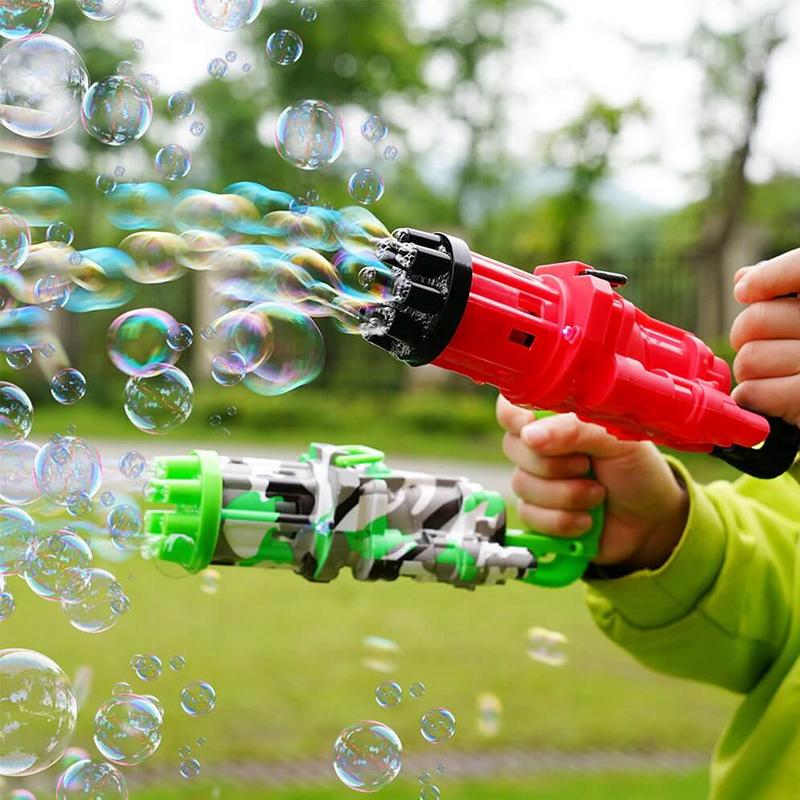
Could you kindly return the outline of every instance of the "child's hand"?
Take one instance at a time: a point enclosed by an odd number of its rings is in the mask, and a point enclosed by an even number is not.
[[[731,329],[730,340],[737,353],[733,367],[738,384],[732,395],[740,405],[777,417],[796,425],[800,425],[800,302],[795,298],[781,296],[800,292],[800,248],[751,267],[742,268],[736,275],[734,293],[737,300],[749,306],[737,316]]]
[[[519,498],[519,512],[524,523],[535,531],[558,536],[574,536],[586,532],[592,523],[586,510],[606,501],[606,516],[597,563],[621,565],[632,569],[657,568],[666,561],[681,536],[688,511],[688,499],[665,460],[653,444],[617,440],[598,425],[582,422],[573,414],[562,414],[535,420],[533,412],[516,407],[500,395],[497,405],[497,419],[506,431],[503,443],[504,452],[517,467],[512,479],[512,487]],[[585,477],[591,465],[595,479]]]

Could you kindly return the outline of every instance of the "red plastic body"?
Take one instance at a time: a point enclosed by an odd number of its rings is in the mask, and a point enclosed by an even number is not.
[[[684,330],[650,318],[623,297],[604,279],[580,274],[588,265],[576,262],[540,266],[531,274],[473,253],[473,276],[469,300],[458,328],[449,344],[433,363],[499,389],[508,400],[522,406],[563,412],[571,410],[584,420],[601,424],[619,438],[647,440],[687,451],[709,452],[714,446],[755,445],[767,438],[768,422],[758,414],[739,408],[730,396],[730,369],[698,338]]]

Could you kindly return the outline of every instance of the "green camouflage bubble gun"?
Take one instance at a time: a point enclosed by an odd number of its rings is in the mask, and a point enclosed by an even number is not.
[[[150,498],[155,506],[145,514],[146,557],[177,563],[193,574],[211,565],[255,566],[291,569],[311,581],[327,582],[335,578],[343,567],[350,567],[356,580],[393,580],[401,576],[468,588],[514,580],[550,587],[564,586],[580,578],[596,553],[603,524],[603,506],[592,510],[593,529],[576,538],[557,538],[529,531],[507,529],[504,498],[467,479],[391,469],[385,465],[383,452],[359,445],[314,444],[296,461],[227,457],[202,449],[185,456],[156,458]]]

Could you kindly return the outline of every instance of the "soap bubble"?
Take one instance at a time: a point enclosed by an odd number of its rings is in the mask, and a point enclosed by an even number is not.
[[[194,6],[199,17],[208,26],[215,29],[225,31],[232,31],[240,29],[254,21],[261,11],[263,0],[194,0]]]
[[[71,286],[69,280],[59,275],[47,275],[37,280],[34,286],[34,298],[37,304],[47,311],[52,311],[63,308],[67,305],[71,294]]]
[[[200,573],[201,587],[201,591],[206,594],[211,595],[217,594],[221,577],[219,572],[212,568],[207,568]]]
[[[96,188],[103,194],[109,194],[115,191],[117,187],[117,183],[112,176],[105,174],[99,174],[96,179]]]
[[[247,371],[245,361],[241,354],[233,350],[228,350],[218,354],[212,359],[211,366],[211,375],[215,382],[222,386],[228,387],[240,383],[243,379]]]
[[[68,514],[74,517],[83,516],[92,511],[94,507],[93,499],[85,492],[80,491],[71,493],[67,496],[65,506]]]
[[[205,130],[205,124],[199,121],[194,121],[190,127],[190,133],[196,137],[200,137],[204,134]]]
[[[335,773],[348,788],[367,793],[376,792],[394,781],[402,768],[402,744],[396,733],[389,727],[379,722],[371,721],[361,721],[342,730],[335,742],[333,752],[333,765]]]
[[[56,800],[127,800],[128,794],[126,782],[121,772],[108,763],[86,759],[74,763],[63,772],[59,779],[56,791]]]
[[[25,219],[31,227],[46,227],[68,216],[71,203],[71,198],[67,192],[57,186],[14,186],[6,191],[3,195],[3,203],[13,210],[17,214]]]
[[[142,517],[137,507],[129,504],[122,504],[112,508],[107,517],[106,524],[112,542],[120,551],[138,551],[143,543],[142,530]]]
[[[190,116],[194,113],[196,107],[194,99],[188,92],[182,91],[177,91],[168,97],[167,107],[170,114],[177,118],[181,119]]]
[[[182,745],[178,750],[178,755],[185,759],[186,758],[190,757],[192,751],[190,745]]]
[[[361,132],[363,137],[368,141],[374,143],[380,142],[387,137],[389,130],[387,122],[380,115],[374,114],[366,118],[361,126]]]
[[[425,685],[421,682],[416,682],[411,684],[408,691],[410,696],[414,699],[418,699],[424,695],[426,691]]]
[[[6,208],[0,206],[0,269],[18,269],[26,260],[30,251],[31,238],[28,225],[25,219]]]
[[[114,503],[115,499],[114,495],[110,492],[106,491],[100,495],[100,501],[102,505],[106,507],[110,507]]]
[[[400,685],[395,682],[385,682],[378,685],[375,691],[375,696],[377,704],[383,708],[393,707],[397,705],[401,702],[403,693]]]
[[[392,161],[396,160],[399,154],[398,148],[393,145],[387,145],[384,150],[384,157],[388,160]]]
[[[56,245],[62,245],[66,246],[71,245],[74,239],[74,231],[70,226],[62,222],[55,222],[48,227],[46,233],[46,240]]]
[[[350,195],[358,202],[366,205],[379,201],[382,197],[384,192],[385,186],[384,180],[381,175],[368,168],[363,168],[353,173],[350,177],[348,183],[348,190]]]
[[[34,475],[38,489],[49,499],[56,504],[65,505],[70,495],[83,492],[93,498],[101,485],[102,473],[99,455],[93,446],[80,437],[70,436],[63,436],[49,440],[39,449],[34,461]]]
[[[237,59],[237,53],[232,50],[228,50],[225,55],[225,59],[230,63],[234,63]]]
[[[477,716],[477,725],[478,733],[484,737],[491,738],[498,735],[500,727],[502,712],[502,704],[499,698],[495,694],[486,692],[478,695],[477,700],[478,711]]]
[[[32,426],[33,408],[31,401],[25,392],[12,383],[0,381],[0,444],[6,444],[27,439]]]
[[[329,165],[336,161],[342,152],[344,141],[344,132],[341,120],[330,105],[322,101],[309,99],[284,109],[277,122],[275,134],[276,147],[280,156],[301,169],[310,170]]]
[[[230,372],[243,376],[245,372],[250,371],[260,365],[269,354],[274,345],[271,339],[272,330],[267,316],[245,308],[234,310],[223,315],[212,323],[214,348],[224,356],[223,362],[229,362]],[[223,368],[227,365],[222,363]]]
[[[433,784],[429,784],[421,787],[419,795],[419,800],[440,800],[441,792],[437,786]]]
[[[170,348],[179,353],[184,351],[190,347],[193,341],[193,332],[190,326],[184,323],[182,323],[169,330],[167,337],[167,343]]]
[[[266,49],[267,53],[271,60],[280,65],[287,65],[295,63],[299,60],[303,52],[303,43],[301,37],[292,30],[283,29],[274,32],[267,38]]]
[[[216,694],[214,689],[209,683],[202,681],[196,681],[187,685],[181,690],[180,699],[181,707],[186,714],[196,717],[204,716],[213,711],[216,705]]]
[[[139,453],[135,451],[128,451],[120,458],[119,463],[120,473],[125,477],[132,480],[139,478],[143,473],[146,467],[146,459]]]
[[[56,373],[51,380],[50,390],[53,397],[57,402],[63,405],[71,405],[83,398],[86,392],[86,380],[82,373],[76,369],[72,368],[64,368]]]
[[[24,510],[11,506],[2,506],[0,510],[0,576],[18,574],[22,574],[30,554],[30,551],[35,539],[36,529],[33,519]]]
[[[133,766],[141,763],[155,752],[161,743],[163,728],[163,717],[157,706],[148,698],[140,695],[115,695],[99,707],[94,720],[94,742],[102,756],[112,762],[125,766]]]
[[[555,667],[562,666],[569,660],[566,650],[568,639],[564,634],[541,627],[531,627],[527,633],[527,653],[530,659]]]
[[[144,432],[154,434],[163,434],[173,430],[184,423],[191,414],[194,394],[193,386],[187,376],[175,366],[165,366],[159,373],[131,377],[126,384],[124,410],[129,419],[136,427]]]
[[[56,601],[75,602],[81,599],[87,588],[92,552],[85,539],[68,529],[63,529],[35,542],[31,550],[24,572],[25,579],[32,592],[43,598]]]
[[[173,281],[185,272],[182,261],[188,245],[176,234],[163,231],[141,231],[126,237],[118,247],[131,258],[123,267],[123,272],[132,280],[138,283],[147,284],[163,283]]]
[[[174,671],[180,671],[185,665],[186,661],[184,657],[180,655],[176,655],[170,659],[169,664],[170,669]]]
[[[84,96],[81,108],[81,115],[84,127],[89,134],[102,143],[113,146],[121,146],[138,140],[147,132],[153,117],[152,99],[140,82],[119,75],[115,75],[103,79],[90,87]]]
[[[68,618],[72,626],[81,631],[89,633],[98,633],[108,630],[116,624],[118,617],[129,609],[130,602],[116,578],[110,573],[102,569],[92,568],[88,570],[88,577],[85,590],[77,602],[62,602],[62,609]]]
[[[133,39],[132,46],[135,51],[139,52],[143,51],[145,45],[143,39]]]
[[[55,0],[11,0],[0,4],[0,36],[10,39],[24,38],[33,34],[44,32],[53,16]]]
[[[0,501],[14,505],[25,505],[34,501],[40,496],[34,477],[34,460],[39,449],[35,444],[28,442],[16,442],[0,446]]]
[[[186,779],[191,779],[197,777],[201,771],[201,767],[199,761],[193,758],[183,760],[180,764],[179,770],[182,777]]]
[[[172,204],[172,198],[168,190],[160,184],[153,182],[127,183],[119,184],[110,196],[109,220],[116,227],[122,230],[153,229],[166,224]]]
[[[129,683],[125,682],[117,682],[112,688],[112,695],[119,695],[132,694],[134,693],[132,687]]]
[[[228,74],[228,64],[224,59],[218,58],[214,58],[209,63],[207,69],[209,76],[215,79],[222,79]]]
[[[56,762],[68,746],[74,730],[77,716],[77,703],[69,678],[54,661],[35,651],[23,649],[0,649],[0,719],[2,723],[3,745],[0,749],[0,775],[12,777],[31,775],[42,771]]]
[[[58,764],[59,769],[65,769],[75,763],[89,758],[89,753],[81,747],[69,747],[64,753]]]
[[[124,10],[128,0],[77,0],[78,5],[84,15],[90,19],[97,21],[107,21],[115,18]]]
[[[301,9],[300,16],[304,21],[308,22],[312,22],[317,19],[318,13],[316,9],[310,6],[306,6]]]
[[[9,618],[14,612],[16,608],[16,603],[12,594],[7,591],[0,591],[0,622],[1,622]]]
[[[58,135],[72,127],[79,117],[81,100],[88,85],[88,74],[84,63],[77,51],[61,39],[47,34],[40,34],[32,37],[9,42],[0,51],[0,123],[15,134],[31,138],[44,138]]]
[[[162,662],[158,656],[151,654],[137,654],[132,657],[130,663],[135,673],[141,680],[150,682],[159,678],[162,673]]]
[[[157,172],[165,179],[171,181],[175,181],[184,177],[189,173],[191,166],[191,159],[188,151],[180,145],[174,144],[170,144],[160,149],[156,155],[154,161]]]
[[[291,306],[273,303],[259,303],[250,307],[250,312],[264,316],[268,324],[273,345],[266,358],[246,376],[244,382],[247,387],[258,394],[267,396],[280,395],[313,381],[321,372],[324,360],[324,345],[319,329],[312,319]]]
[[[117,317],[109,327],[106,338],[106,345],[109,356],[114,366],[124,373],[130,375],[139,375],[150,374],[162,366],[172,364],[177,358],[177,353],[169,346],[168,339],[170,332],[178,328],[178,324],[174,317],[166,312],[155,308],[141,308],[126,312]]]
[[[436,744],[444,742],[452,738],[455,732],[455,717],[450,711],[444,708],[436,708],[428,711],[423,714],[420,719],[420,732],[426,741]]]
[[[23,369],[31,364],[33,357],[33,351],[27,344],[11,345],[6,351],[6,359],[8,366],[15,370]]]

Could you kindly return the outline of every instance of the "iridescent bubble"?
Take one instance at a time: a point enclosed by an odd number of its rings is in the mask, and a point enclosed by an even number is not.
[[[74,517],[84,516],[93,510],[94,506],[94,500],[85,492],[74,492],[67,496],[65,506],[68,513]]]
[[[194,0],[194,6],[199,17],[208,26],[215,29],[225,31],[232,31],[240,29],[254,21],[260,13],[263,0]]]
[[[390,235],[385,225],[370,211],[362,206],[349,206],[340,210],[339,217],[334,227],[335,234],[342,248],[350,252],[358,253],[367,250],[374,250],[378,242]]]
[[[555,667],[563,666],[568,660],[568,654],[566,648],[569,640],[564,634],[541,627],[531,627],[527,633],[527,655],[533,660]]]
[[[178,367],[168,366],[158,373],[131,377],[126,384],[124,410],[130,421],[139,429],[146,433],[155,434],[168,433],[184,423],[191,414],[194,394],[193,386],[187,376]]]
[[[74,231],[70,226],[62,222],[57,222],[52,224],[47,228],[46,235],[46,240],[54,244],[67,246],[73,243],[74,237]]]
[[[368,141],[374,143],[382,142],[388,135],[389,130],[388,123],[379,115],[375,114],[367,117],[361,125],[361,132],[363,137]]]
[[[10,346],[6,352],[6,360],[9,367],[16,370],[23,369],[31,364],[33,357],[33,350],[26,344]]]
[[[85,590],[77,602],[62,602],[62,609],[73,627],[86,633],[98,633],[108,630],[116,624],[120,615],[129,610],[130,602],[120,584],[112,574],[102,569],[92,568],[88,570],[88,576]]]
[[[171,181],[176,181],[186,176],[189,172],[191,168],[191,158],[189,153],[183,146],[176,144],[170,144],[160,149],[157,153],[154,160],[155,167],[158,173],[165,179]]]
[[[15,134],[31,138],[47,138],[63,133],[74,125],[80,115],[80,105],[88,84],[88,75],[84,62],[75,49],[61,39],[46,33],[7,43],[0,52],[0,123]]]
[[[106,491],[100,495],[100,500],[101,504],[105,507],[109,507],[113,505],[115,499],[114,495],[110,492]]]
[[[420,732],[425,740],[436,745],[452,738],[455,732],[456,723],[454,715],[448,710],[444,708],[434,708],[424,713],[420,719]]]
[[[0,207],[0,269],[17,269],[23,265],[29,254],[31,240],[28,225],[24,218],[4,207]]]
[[[31,227],[46,227],[68,216],[72,198],[62,189],[55,186],[16,186],[7,190],[3,196],[3,204],[9,207],[17,214],[25,219]]]
[[[51,380],[50,388],[51,394],[56,401],[63,405],[71,405],[77,402],[85,396],[86,390],[86,380],[83,374],[75,368],[64,368],[56,373]]]
[[[167,337],[167,344],[173,350],[179,353],[183,352],[190,347],[193,341],[193,331],[189,325],[182,323],[169,330]]]
[[[155,371],[162,365],[172,364],[177,358],[177,353],[169,346],[168,339],[170,332],[178,328],[178,322],[167,312],[154,308],[141,308],[126,312],[117,317],[109,327],[106,338],[107,351],[112,362],[116,368],[128,375],[144,375]]]
[[[24,577],[30,589],[39,596],[45,599],[57,601],[76,602],[82,597],[86,590],[89,576],[88,572],[92,559],[92,550],[83,538],[69,529],[62,529],[44,538],[37,540],[32,547],[24,571]]]
[[[180,671],[185,666],[186,660],[182,655],[176,655],[170,659],[169,664],[170,669],[174,671]]]
[[[136,69],[132,61],[126,59],[118,62],[116,69],[116,74],[129,78],[134,78],[136,74]]]
[[[3,745],[0,749],[0,776],[20,777],[41,772],[56,762],[67,748],[74,731],[77,715],[77,704],[71,683],[65,673],[55,662],[38,652],[24,649],[0,649],[0,720],[2,720]]]
[[[421,682],[415,682],[410,685],[408,692],[410,697],[417,699],[421,697],[425,694],[426,690],[425,685]]]
[[[92,497],[98,492],[101,483],[102,473],[99,455],[93,446],[80,437],[64,436],[49,441],[40,448],[34,460],[34,474],[38,489],[50,500],[59,505],[66,505],[67,499],[70,495],[83,492]]]
[[[112,688],[112,695],[118,695],[133,694],[133,688],[129,683],[125,682],[117,682]]]
[[[209,192],[192,190],[181,194],[178,202],[173,210],[173,219],[176,227],[183,232],[192,231],[202,231],[223,234],[238,230],[247,223],[255,225],[260,219],[256,206],[244,197],[233,194],[217,194]]]
[[[312,22],[316,20],[318,15],[317,11],[314,7],[310,6],[304,6],[300,12],[300,16],[304,21],[308,22]]]
[[[142,517],[137,507],[129,504],[122,504],[113,508],[107,516],[106,525],[112,542],[120,551],[138,551],[143,544],[142,527]]]
[[[81,108],[81,115],[84,127],[88,133],[103,144],[121,146],[139,140],[149,129],[153,116],[152,99],[140,82],[118,75],[106,78],[92,85],[84,96]]]
[[[329,165],[336,161],[342,152],[344,141],[344,132],[341,120],[330,105],[322,101],[309,99],[284,109],[277,122],[275,134],[276,147],[280,156],[301,169],[310,170]]]
[[[196,681],[187,685],[181,690],[180,699],[181,707],[186,714],[197,717],[206,715],[213,711],[216,705],[216,693],[213,687],[208,683],[204,681]]]
[[[199,776],[201,769],[199,761],[196,759],[190,758],[182,761],[179,767],[179,770],[182,777],[186,779],[191,779]]]
[[[402,744],[396,733],[389,727],[379,722],[366,720],[343,729],[336,740],[333,750],[333,767],[336,774],[345,786],[356,791],[369,793],[378,791],[393,782],[402,768]]]
[[[429,784],[421,787],[419,795],[419,800],[439,800],[441,796],[441,792],[437,786],[433,784]]]
[[[115,191],[117,187],[117,182],[112,176],[105,174],[99,174],[96,179],[96,188],[103,194],[107,195]]]
[[[363,168],[353,173],[349,179],[348,184],[348,192],[357,202],[367,205],[379,201],[382,197],[384,192],[385,186],[384,180],[381,175],[368,168]]]
[[[188,92],[182,91],[178,91],[169,96],[167,103],[167,107],[170,114],[177,118],[181,119],[190,116],[194,113],[196,106],[194,99]]]
[[[212,323],[214,348],[223,357],[220,361],[220,369],[235,374],[243,375],[259,366],[269,354],[273,347],[271,336],[272,331],[269,320],[263,313],[251,313],[249,308],[232,310]]]
[[[302,55],[303,49],[303,43],[301,37],[292,30],[284,29],[274,32],[268,37],[266,45],[266,51],[271,60],[280,65],[287,65],[295,63],[299,60]]]
[[[385,682],[380,684],[375,691],[375,696],[377,704],[383,708],[393,707],[397,705],[401,702],[403,693],[399,684],[395,682]]]
[[[337,255],[335,266],[341,280],[342,285],[348,295],[366,303],[374,304],[390,301],[394,296],[393,287],[395,282],[392,270],[370,252],[364,251],[353,253],[343,250]]]
[[[81,747],[69,747],[64,753],[58,764],[60,769],[65,769],[75,763],[89,758],[89,753]]]
[[[23,38],[34,34],[43,32],[47,27],[53,15],[55,0],[10,0],[0,4],[0,36],[10,39]]]
[[[138,283],[149,284],[170,282],[181,276],[185,270],[182,261],[187,248],[185,242],[177,234],[161,231],[141,231],[126,237],[119,245],[120,249],[132,258],[123,268],[124,273],[132,280]]]
[[[250,307],[250,312],[264,317],[268,324],[272,346],[266,358],[246,376],[244,382],[247,387],[258,394],[267,396],[280,395],[313,381],[321,372],[324,361],[324,344],[318,327],[311,318],[291,306],[273,303],[259,303]]]
[[[33,470],[34,460],[39,448],[35,444],[28,442],[18,442],[0,446],[0,501],[14,505],[25,505],[37,499],[40,495],[35,483]]]
[[[137,654],[131,658],[131,666],[135,673],[141,680],[149,682],[157,680],[162,675],[162,663],[160,658],[153,654]]]
[[[193,136],[197,137],[201,137],[205,132],[205,124],[200,121],[194,121],[190,127],[190,132]]]
[[[183,255],[182,262],[187,268],[198,271],[205,271],[213,268],[219,251],[228,246],[227,241],[223,236],[209,231],[188,229],[182,232],[181,236],[187,248]]]
[[[114,696],[101,705],[94,718],[94,742],[102,756],[112,762],[125,766],[136,766],[154,754],[160,745],[163,731],[163,717],[157,706],[147,697],[132,694]]]
[[[90,19],[97,21],[106,21],[116,18],[125,8],[128,0],[77,0],[78,5],[84,15]]]
[[[211,363],[211,375],[215,382],[222,386],[232,386],[241,382],[246,374],[247,370],[245,360],[241,354],[233,350],[226,350],[214,356]]]
[[[59,779],[56,791],[56,800],[128,800],[128,791],[125,779],[120,771],[110,764],[86,759],[77,762],[66,769],[62,774]]]
[[[399,154],[398,148],[393,145],[387,145],[384,150],[384,157],[388,160],[393,161],[397,159]]]
[[[144,472],[147,463],[145,457],[136,451],[128,451],[119,459],[119,468],[122,475],[130,480],[134,480],[140,477]]]
[[[16,609],[16,603],[12,594],[7,591],[0,591],[0,622],[1,622],[7,619],[13,614]]]
[[[36,281],[33,292],[36,303],[47,311],[54,311],[65,307],[69,300],[71,293],[71,286],[70,281],[59,275],[46,275]]]
[[[33,416],[33,406],[27,394],[17,386],[8,382],[0,381],[0,444],[8,444],[12,442],[23,441],[28,437],[32,426]]]
[[[160,184],[152,182],[119,184],[110,196],[109,219],[113,225],[122,230],[155,229],[166,224],[172,204],[172,198],[168,190]]]
[[[209,63],[207,69],[209,76],[215,79],[222,79],[228,74],[228,64],[224,59],[218,58],[214,58]]]

